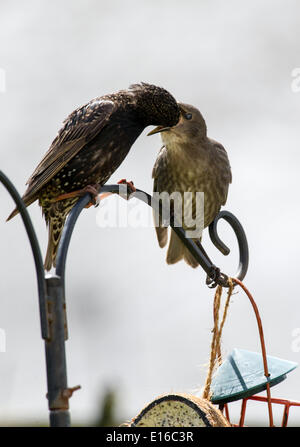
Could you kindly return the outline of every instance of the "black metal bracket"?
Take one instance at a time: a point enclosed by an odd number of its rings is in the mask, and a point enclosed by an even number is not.
[[[46,366],[47,370],[48,404],[50,412],[50,426],[70,426],[69,399],[74,391],[80,387],[68,388],[65,349],[65,341],[68,337],[67,328],[65,292],[65,268],[68,249],[73,231],[77,220],[84,207],[90,202],[91,198],[89,192],[80,198],[69,214],[64,227],[57,254],[55,276],[45,275],[40,248],[29,214],[20,196],[11,181],[0,170],[0,180],[12,197],[21,215],[31,246],[34,258],[37,278],[42,337],[45,343]],[[248,246],[245,233],[240,223],[235,216],[227,211],[222,211],[211,225],[209,229],[210,236],[214,244],[226,256],[230,251],[220,239],[217,232],[217,222],[222,218],[226,220],[234,230],[239,244],[240,260],[236,277],[241,280],[246,276],[248,265]],[[175,218],[170,225],[207,274],[209,287],[214,287],[218,284],[228,288],[228,276],[222,273],[211,261],[200,243],[196,243],[191,239],[187,238],[184,230],[177,225]],[[130,197],[136,197],[155,209],[160,210],[159,203],[150,195],[140,190],[136,190]],[[127,185],[104,185],[99,192],[107,192],[116,193],[123,197],[127,197]]]
[[[19,211],[23,221],[30,243],[35,263],[36,272],[38,287],[39,304],[41,324],[41,330],[43,339],[49,339],[49,331],[47,315],[46,294],[46,284],[44,278],[44,270],[42,257],[39,244],[27,209],[21,197],[12,183],[4,173],[0,169],[0,181],[5,187],[13,199]]]
[[[39,304],[42,337],[45,342],[45,350],[47,374],[47,385],[48,391],[47,396],[50,413],[50,426],[70,426],[70,415],[68,410],[69,406],[68,401],[73,389],[67,388],[67,379],[65,349],[65,340],[67,336],[66,329],[66,316],[63,281],[60,277],[53,277],[45,278],[44,268],[39,244],[30,217],[21,197],[12,183],[2,171],[0,171],[0,181],[6,188],[14,200],[22,218],[31,246],[35,263],[38,288]]]

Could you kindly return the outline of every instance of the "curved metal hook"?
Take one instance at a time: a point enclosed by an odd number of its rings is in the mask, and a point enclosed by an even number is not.
[[[28,237],[31,247],[34,259],[36,271],[38,287],[39,303],[41,318],[41,328],[42,336],[45,340],[49,338],[49,331],[47,322],[46,305],[46,285],[44,275],[44,270],[41,252],[37,238],[28,212],[20,195],[12,183],[4,173],[0,170],[0,181],[5,187],[13,199],[22,218]]]
[[[217,230],[217,225],[220,219],[226,220],[232,228],[236,236],[238,242],[239,250],[239,261],[238,270],[235,276],[238,279],[242,281],[246,275],[248,269],[249,259],[249,253],[248,244],[245,232],[241,224],[237,218],[229,211],[225,210],[221,211],[210,225],[209,230],[210,237],[213,243],[218,249],[222,254],[227,255],[230,253],[230,250],[223,242],[219,237]],[[213,281],[207,281],[208,285]],[[214,285],[209,287],[215,287],[217,284]]]

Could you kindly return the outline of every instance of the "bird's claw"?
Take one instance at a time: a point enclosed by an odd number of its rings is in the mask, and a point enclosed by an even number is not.
[[[88,185],[81,190],[80,189],[79,196],[82,196],[88,193],[91,195],[91,201],[87,204],[86,208],[87,208],[93,205],[96,207],[99,206],[100,202],[99,192],[100,186],[97,184],[93,185]]]
[[[120,186],[119,191],[119,195],[124,198],[124,199],[129,200],[132,193],[136,192],[136,189],[133,182],[134,181],[128,181],[125,179],[121,179],[121,180],[117,182]]]

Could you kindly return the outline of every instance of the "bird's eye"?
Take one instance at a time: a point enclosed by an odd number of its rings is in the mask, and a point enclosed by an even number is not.
[[[185,119],[190,120],[192,119],[192,114],[190,113],[186,113],[185,115]]]

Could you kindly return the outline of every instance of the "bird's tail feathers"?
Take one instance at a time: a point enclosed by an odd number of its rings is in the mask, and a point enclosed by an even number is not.
[[[22,199],[23,200],[26,207],[27,207],[33,203],[37,198],[38,197],[35,197],[27,198],[23,196]],[[7,221],[11,220],[14,217],[19,213],[19,211],[16,207],[8,217],[6,220]]]
[[[167,244],[168,238],[168,229],[169,228],[165,227],[156,226],[155,228],[158,241],[160,247],[163,248]]]
[[[199,264],[189,250],[185,247],[184,248],[184,258],[185,262],[193,268],[197,268]]]
[[[62,232],[66,217],[60,217],[50,219],[49,224],[49,228],[48,245],[44,265],[45,270],[47,271],[51,270],[51,268],[56,266],[56,258],[59,244],[61,237]]]
[[[167,258],[166,260],[168,264],[174,264],[181,260],[182,259],[184,259],[187,264],[194,268],[195,268],[199,265],[198,263],[188,249],[184,245],[174,231],[172,229],[171,234],[171,236],[167,254]]]

